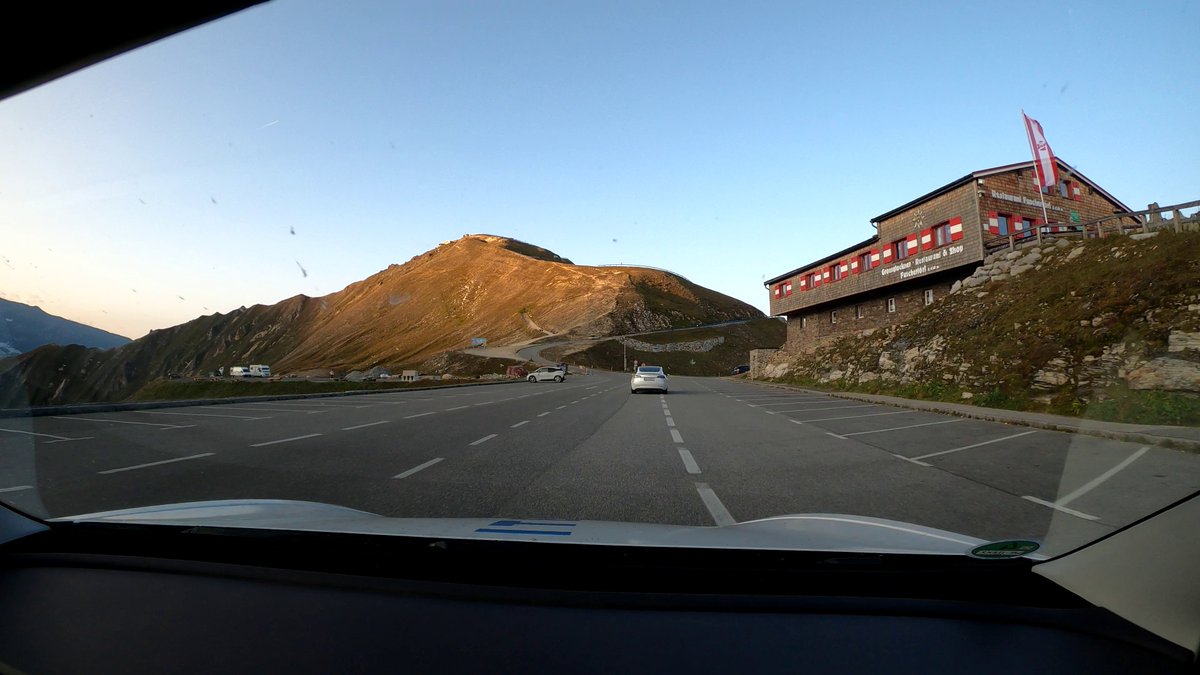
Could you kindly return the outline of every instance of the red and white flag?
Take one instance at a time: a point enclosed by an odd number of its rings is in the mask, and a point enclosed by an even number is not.
[[[1040,187],[1048,187],[1056,185],[1059,179],[1054,155],[1044,136],[1040,123],[1026,115],[1022,112],[1033,157],[1036,164],[1038,178],[1040,179]]]

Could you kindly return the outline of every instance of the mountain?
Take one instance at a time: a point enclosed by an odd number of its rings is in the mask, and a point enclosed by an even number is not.
[[[131,339],[47,313],[38,307],[0,298],[0,357],[23,353],[47,344],[66,345],[74,344],[105,349],[119,346],[129,343]]]
[[[206,376],[218,368],[255,363],[269,364],[277,375],[311,370],[344,372],[380,366],[396,368],[470,345],[471,338],[486,338],[491,345],[511,344],[550,335],[575,336],[623,334],[762,317],[756,308],[665,271],[633,267],[594,267],[577,265],[545,249],[505,237],[468,234],[318,299],[299,295],[273,305],[242,308],[226,314],[213,314],[151,334],[111,351],[47,347],[0,362],[0,408],[70,402],[123,400],[153,379],[172,373]]]

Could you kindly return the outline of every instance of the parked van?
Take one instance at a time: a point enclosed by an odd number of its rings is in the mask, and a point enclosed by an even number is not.
[[[269,365],[257,365],[253,364],[249,366],[249,371],[248,376],[253,377],[269,378],[271,374]]]
[[[229,368],[228,377],[249,377],[249,369],[245,367],[239,366],[233,366]]]

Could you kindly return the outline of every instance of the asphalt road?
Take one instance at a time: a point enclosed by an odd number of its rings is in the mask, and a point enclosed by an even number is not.
[[[1025,537],[1047,540],[1049,553],[1070,549],[1200,490],[1200,456],[1174,450],[889,407],[723,379],[672,377],[670,395],[629,394],[627,374],[596,373],[560,383],[528,383],[294,400],[0,420],[0,498],[30,512],[55,517],[137,506],[225,498],[272,498],[328,502],[390,516],[632,521],[710,526],[794,513],[837,513],[891,518],[989,539]]]

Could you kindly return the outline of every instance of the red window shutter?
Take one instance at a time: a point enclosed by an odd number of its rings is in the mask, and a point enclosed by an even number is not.
[[[857,275],[860,271],[860,267],[859,258],[857,254],[850,262],[850,273]]]
[[[1078,182],[1072,181],[1069,184],[1069,195],[1072,200],[1077,201],[1081,201],[1082,197],[1082,186]]]
[[[998,211],[988,211],[988,221],[987,230],[990,234],[999,235]]]
[[[906,236],[906,244],[907,250],[910,255],[916,252],[918,248],[918,234],[914,233]]]
[[[934,247],[933,240],[933,233],[931,227],[920,232],[919,238],[920,250],[929,250]]]
[[[950,240],[953,241],[957,241],[963,238],[962,217],[956,217],[949,220]]]
[[[885,263],[891,262],[893,255],[893,251],[890,245],[882,248],[882,262]]]

